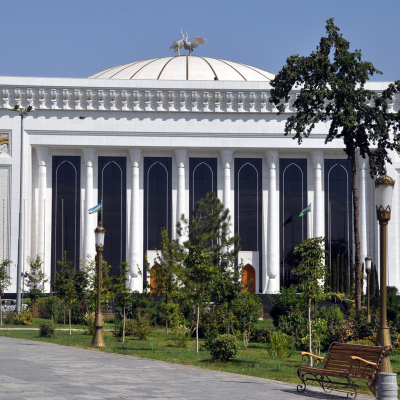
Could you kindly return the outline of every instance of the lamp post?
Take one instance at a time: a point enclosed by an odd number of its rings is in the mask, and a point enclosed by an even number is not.
[[[103,337],[103,333],[102,329],[104,324],[101,309],[101,274],[102,254],[104,247],[104,241],[106,229],[99,225],[95,230],[95,234],[96,250],[98,258],[97,269],[97,300],[96,309],[95,320],[94,324],[95,332],[92,342],[92,347],[106,347]]]
[[[380,325],[377,334],[377,345],[391,347],[391,342],[389,328],[387,325],[387,308],[386,285],[386,258],[387,236],[387,225],[391,217],[392,197],[395,182],[392,178],[386,175],[387,172],[385,167],[385,174],[379,177],[375,180],[376,198],[376,205],[377,217],[380,227]],[[380,366],[380,372],[388,373],[392,373],[392,369],[389,357],[385,357]]]
[[[20,181],[19,204],[19,217],[18,240],[18,250],[17,273],[17,287],[16,306],[16,310],[18,314],[20,312],[21,304],[21,283],[22,261],[22,201],[22,197],[23,165],[23,132],[24,134],[23,125],[23,118],[28,115],[29,112],[34,111],[31,105],[26,108],[22,108],[21,109],[19,105],[15,105],[14,108],[11,108],[10,111],[16,111],[21,118],[21,135],[20,158]]]
[[[371,264],[372,260],[370,256],[368,255],[365,259],[365,268],[367,276],[367,321],[369,322],[371,321],[370,310],[370,280]]]

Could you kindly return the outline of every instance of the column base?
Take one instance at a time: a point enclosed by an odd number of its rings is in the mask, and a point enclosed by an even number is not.
[[[278,282],[275,278],[271,278],[271,276],[268,280],[267,288],[265,293],[268,294],[275,294],[279,292]]]
[[[398,388],[397,384],[396,373],[391,373],[379,372],[378,377],[378,395],[377,400],[398,400]]]

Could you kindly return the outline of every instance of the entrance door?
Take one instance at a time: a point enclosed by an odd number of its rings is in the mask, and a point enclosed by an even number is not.
[[[243,274],[242,281],[245,285],[250,284],[248,290],[251,294],[256,292],[256,281],[255,276],[256,278],[255,269],[249,264],[247,264],[243,270]]]

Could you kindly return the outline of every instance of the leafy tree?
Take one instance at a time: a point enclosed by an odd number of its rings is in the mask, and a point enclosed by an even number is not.
[[[42,295],[44,288],[44,284],[48,281],[42,267],[43,262],[40,256],[38,255],[34,259],[29,257],[28,262],[30,266],[30,271],[27,275],[26,280],[26,284],[28,288],[29,286],[28,297],[31,299],[32,309],[36,303],[38,298]]]
[[[11,260],[5,259],[0,263],[0,326],[2,326],[2,311],[3,309],[1,301],[2,295],[7,288],[11,285],[10,277],[8,274],[8,268],[12,262]]]
[[[299,279],[299,287],[304,297],[306,297],[308,304],[309,343],[309,352],[312,353],[312,334],[311,311],[312,301],[315,304],[323,300],[324,296],[324,289],[321,282],[325,275],[324,255],[327,252],[324,250],[325,238],[321,237],[311,238],[304,241],[295,248],[294,252],[302,258],[298,266],[293,269],[293,274],[297,275]]]
[[[170,241],[167,232],[164,228],[162,231],[162,250],[159,252],[157,251],[156,263],[157,267],[150,270],[150,275],[154,283],[155,281],[155,287],[151,287],[152,291],[156,293],[160,298],[160,305],[165,314],[165,323],[166,333],[168,334],[169,321],[170,321],[173,315],[177,313],[179,307],[177,300],[180,296],[181,289],[182,267],[182,253],[179,244],[175,241]]]
[[[245,350],[247,350],[249,339],[251,335],[251,332],[258,320],[261,314],[262,308],[260,301],[257,295],[248,292],[244,292],[237,296],[233,303],[233,312],[236,318],[236,324],[238,329],[242,334],[243,341]]]
[[[218,272],[219,267],[214,265],[212,261],[212,255],[210,251],[198,245],[191,245],[189,248],[189,252],[185,258],[184,262],[185,266],[184,277],[183,281],[186,288],[187,298],[193,303],[196,315],[196,352],[199,352],[199,334],[200,308],[206,303],[210,301],[210,293],[213,286],[214,280]]]
[[[120,271],[118,275],[114,277],[114,283],[113,288],[116,296],[118,296],[118,306],[122,307],[123,313],[122,339],[123,344],[125,342],[126,322],[126,307],[130,304],[131,298],[130,290],[127,286],[127,279],[129,272],[130,268],[128,262],[123,262],[120,266]]]
[[[69,327],[69,333],[71,336],[71,309],[73,305],[78,301],[78,297],[76,289],[76,272],[72,265],[72,262],[67,260],[66,253],[65,253],[62,261],[57,262],[60,266],[60,271],[56,271],[53,287],[54,292],[59,296],[68,307]]]
[[[399,139],[400,114],[391,112],[389,104],[394,94],[400,91],[400,81],[391,84],[381,94],[365,89],[365,83],[374,73],[381,73],[369,62],[361,61],[361,50],[349,51],[350,44],[339,32],[339,28],[334,25],[333,19],[328,19],[326,27],[327,37],[322,37],[316,50],[307,57],[302,57],[296,54],[287,58],[287,63],[271,82],[272,88],[270,102],[278,106],[278,115],[286,109],[281,99],[288,101],[292,87],[300,88],[293,105],[296,112],[287,119],[285,126],[285,136],[293,132],[300,145],[302,140],[310,135],[316,124],[330,122],[329,131],[325,139],[325,144],[339,138],[343,140],[344,150],[351,163],[352,172],[351,177],[353,204],[355,251],[355,273],[356,309],[361,312],[361,270],[359,224],[359,211],[356,172],[356,155],[358,150],[363,159],[368,157],[371,177],[378,173],[383,174],[385,162],[391,162],[388,150],[396,150]]]

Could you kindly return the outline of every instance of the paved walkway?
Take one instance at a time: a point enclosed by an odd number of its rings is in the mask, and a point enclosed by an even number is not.
[[[327,395],[318,388],[312,388],[303,394],[297,393],[295,384],[288,384],[270,380],[223,372],[213,371],[147,359],[56,345],[19,339],[0,337],[0,400],[41,400],[50,399],[55,400],[78,399],[96,400],[107,399],[178,399],[214,400],[225,399],[231,400],[242,399],[306,400],[313,399],[336,400],[345,399],[344,395]],[[356,399],[373,399],[373,397],[360,395]]]

